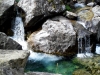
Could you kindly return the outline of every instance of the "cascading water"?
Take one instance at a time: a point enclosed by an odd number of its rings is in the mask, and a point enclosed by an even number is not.
[[[36,53],[31,50],[27,47],[27,43],[24,39],[24,27],[22,19],[19,15],[20,15],[17,10],[17,17],[16,15],[15,19],[12,20],[12,27],[11,28],[14,33],[14,34],[11,38],[17,42],[21,45],[23,50],[30,50],[30,53],[29,60],[40,61],[41,61],[41,60],[45,62],[44,58],[45,59],[46,57],[47,61],[46,62],[52,61],[56,61],[62,59],[62,57],[60,57],[53,55],[46,54],[40,53]],[[52,59],[51,60],[51,58],[52,58]]]
[[[20,44],[21,46],[22,44],[22,48],[23,50],[27,49],[27,45],[26,47],[27,44],[24,40],[24,26],[22,20],[21,16],[20,18],[18,11],[17,14],[17,16],[13,19],[12,24],[12,30],[14,33],[13,37],[11,38]]]
[[[78,52],[77,57],[83,58],[86,57],[92,57],[93,55],[91,52],[90,37],[89,35],[87,36],[86,36],[82,38],[78,38]]]
[[[76,66],[72,61],[68,61],[64,59],[61,59],[64,57],[60,56],[58,56],[42,53],[38,53],[31,51],[33,50],[28,49],[27,44],[24,39],[24,28],[23,24],[22,19],[19,15],[19,13],[17,13],[17,17],[16,15],[15,19],[13,19],[12,24],[12,29],[14,33],[13,37],[10,37],[17,42],[21,45],[22,45],[23,50],[30,50],[30,55],[28,59],[28,62],[27,62],[25,70],[28,71],[33,71],[46,72],[57,73],[65,75],[68,74],[66,75],[71,75],[74,70],[75,70]],[[61,68],[62,66],[62,70]]]

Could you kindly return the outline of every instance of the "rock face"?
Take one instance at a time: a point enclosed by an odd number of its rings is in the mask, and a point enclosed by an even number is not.
[[[22,46],[16,42],[12,39],[8,37],[7,36],[5,33],[0,32],[0,49],[5,49],[9,50],[10,49],[14,50],[19,49],[17,50],[22,50]],[[13,45],[13,46],[12,47],[12,45]]]
[[[25,51],[13,50],[0,50],[0,75],[24,75],[24,70],[27,60],[27,59],[29,55],[29,51]]]
[[[60,13],[64,11],[65,10],[65,6],[63,0],[20,0],[18,4],[18,6],[22,8],[26,13],[26,21],[25,22],[27,26],[27,22],[28,24],[30,20],[35,16],[44,15],[48,16],[48,15]]]
[[[97,33],[98,29],[98,24],[100,21],[100,15],[99,17],[100,13],[99,9],[100,11],[100,6],[98,5],[96,5],[96,6],[92,8],[90,7],[85,7],[77,11],[79,12],[77,13],[79,17],[79,21],[80,19],[82,23],[83,21],[83,26],[89,31],[93,33]]]
[[[4,12],[4,11],[8,9],[8,8],[14,4],[14,0],[0,0],[0,17]]]
[[[56,17],[50,20],[50,19],[45,22],[42,27],[42,30],[41,30],[35,34],[34,33],[29,37],[28,42],[28,43],[30,46],[34,51],[38,51],[47,53],[51,53],[55,54],[64,55],[66,56],[67,51],[71,51],[71,48],[69,47],[73,47],[75,45],[76,37],[76,32],[74,30],[72,25],[70,21],[65,18],[61,16],[57,17]]]

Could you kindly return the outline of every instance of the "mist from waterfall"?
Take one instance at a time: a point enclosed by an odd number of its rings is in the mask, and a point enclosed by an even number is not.
[[[90,38],[89,34],[88,36],[86,36],[83,38],[78,38],[78,52],[77,57],[82,58],[89,57],[93,57],[93,53],[92,55],[91,51]]]

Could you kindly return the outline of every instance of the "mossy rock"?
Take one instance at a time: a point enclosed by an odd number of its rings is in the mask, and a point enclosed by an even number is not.
[[[75,71],[74,70],[73,75],[93,75],[91,74],[87,71],[83,69],[80,69]]]
[[[80,20],[87,21],[91,21],[94,16],[94,14],[91,7],[83,7],[85,8],[78,9],[77,12],[76,12]]]

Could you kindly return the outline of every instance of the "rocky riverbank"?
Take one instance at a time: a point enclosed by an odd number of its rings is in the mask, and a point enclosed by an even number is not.
[[[73,72],[73,75],[100,75],[100,55],[94,55],[94,57],[92,58],[85,58],[81,59],[79,58],[75,58],[75,63],[78,63],[84,66],[84,68],[80,69],[77,70]]]

